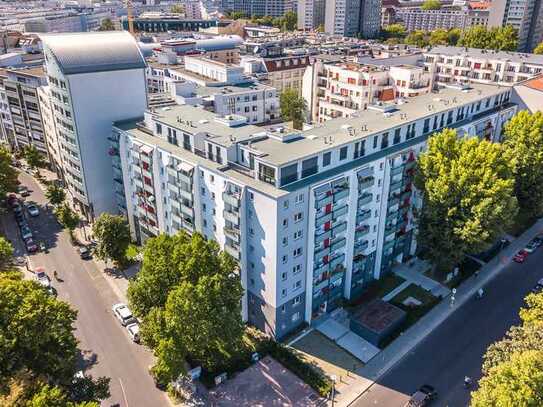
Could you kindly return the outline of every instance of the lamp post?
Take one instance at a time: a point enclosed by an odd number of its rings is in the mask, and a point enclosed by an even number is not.
[[[334,407],[335,397],[335,390],[336,376],[334,375],[331,376],[332,383],[331,400],[331,406]]]

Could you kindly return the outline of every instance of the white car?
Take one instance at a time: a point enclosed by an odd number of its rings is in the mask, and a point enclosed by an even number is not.
[[[127,331],[133,342],[138,343],[140,342],[139,329],[139,323],[138,325],[137,321],[126,326]]]
[[[126,304],[120,303],[112,306],[112,310],[115,316],[120,322],[123,326],[127,326],[129,324],[136,322],[135,318],[134,317],[129,309]]]
[[[27,208],[27,210],[30,216],[35,217],[39,216],[39,210],[38,206],[34,204],[30,204]]]
[[[40,284],[46,288],[50,288],[51,284],[50,280],[44,269],[40,268],[39,267],[36,271],[35,277]]]

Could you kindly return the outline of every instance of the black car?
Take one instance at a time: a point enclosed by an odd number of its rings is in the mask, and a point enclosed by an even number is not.
[[[425,384],[418,389],[411,397],[408,402],[403,407],[424,407],[428,405],[431,401],[437,397],[437,393],[433,387],[429,385]]]
[[[91,259],[92,255],[91,250],[86,246],[82,246],[78,249],[80,257],[80,258],[84,260]]]
[[[437,397],[437,393],[433,387],[434,386],[432,386],[425,384],[426,385],[422,385],[419,389],[421,392],[426,394],[430,399],[434,399]]]

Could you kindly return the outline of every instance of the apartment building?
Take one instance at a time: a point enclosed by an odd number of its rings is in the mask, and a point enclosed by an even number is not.
[[[40,108],[37,95],[37,89],[46,83],[46,77],[42,67],[34,67],[32,68],[6,69],[3,73],[2,89],[0,92],[2,99],[2,120],[3,132],[12,149],[17,150],[21,150],[27,146],[33,146],[44,155],[47,155],[47,149],[44,134]]]
[[[246,16],[250,17],[254,15],[259,16],[264,16],[268,15],[274,17],[282,17],[287,11],[296,11],[296,0],[221,0],[221,9],[226,12],[243,12]]]
[[[134,38],[128,32],[98,32],[49,35],[42,36],[50,98],[50,109],[53,113],[58,150],[56,167],[60,168],[69,194],[74,204],[86,218],[92,220],[103,212],[113,212],[116,208],[114,194],[113,172],[109,155],[109,139],[113,122],[142,115],[147,106],[145,74],[145,62]]]
[[[394,17],[396,23],[400,23],[405,26],[407,32],[411,32],[416,30],[431,31],[437,29],[444,29],[448,30],[454,28],[466,29],[474,25],[487,25],[489,12],[488,10],[480,7],[473,9],[468,6],[458,7],[460,6],[444,6],[436,10],[424,10],[419,6],[414,7],[399,7],[395,8]]]
[[[246,56],[241,58],[241,64],[246,74],[254,76],[261,82],[275,88],[280,93],[287,89],[296,89],[301,96],[302,88],[302,81],[305,70],[311,63],[309,56],[304,55],[300,56],[294,55],[283,55],[274,57],[264,57]]]
[[[516,106],[509,103],[511,88],[479,84],[470,87],[450,86],[401,104],[392,103],[377,110],[365,110],[355,117],[331,120],[305,131],[268,130],[247,124],[246,118],[238,116],[221,117],[197,107],[185,105],[147,111],[142,118],[115,123],[111,146],[119,210],[127,216],[133,236],[142,241],[159,233],[198,232],[216,241],[239,262],[241,281],[244,288],[243,319],[279,340],[305,322],[309,323],[336,308],[343,298],[354,298],[363,292],[368,283],[387,274],[393,265],[407,260],[416,250],[416,232],[413,213],[421,204],[421,197],[413,186],[413,174],[416,156],[425,148],[427,137],[445,127],[457,129],[460,135],[499,139],[503,123],[515,113]]]
[[[303,88],[303,95],[307,105],[309,116],[313,122],[320,123],[335,118],[356,116],[359,110],[364,110],[373,105],[398,99],[415,97],[431,91],[431,79],[430,74],[424,72],[424,68],[411,65],[379,66],[353,63],[335,62],[329,63],[321,59],[310,66],[304,75]]]
[[[297,6],[297,13],[298,21],[297,25],[299,30],[314,30],[320,26],[324,26],[325,18],[325,0],[299,0]]]
[[[424,61],[425,69],[431,73],[437,83],[467,82],[494,83],[502,85],[510,85],[524,81],[543,72],[543,56],[539,55],[514,52],[496,51],[467,48],[442,46],[436,46],[424,53]]]
[[[326,0],[325,17],[325,32],[330,34],[348,37],[356,36],[359,32],[361,0]]]

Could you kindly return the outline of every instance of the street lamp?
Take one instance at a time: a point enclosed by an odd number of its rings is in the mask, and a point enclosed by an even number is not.
[[[335,397],[335,389],[336,377],[335,375],[331,375],[332,384],[331,399],[331,406],[334,407]]]
[[[452,290],[452,294],[450,300],[450,305],[451,307],[454,306],[455,300],[455,295],[457,291],[456,288],[453,288]]]

